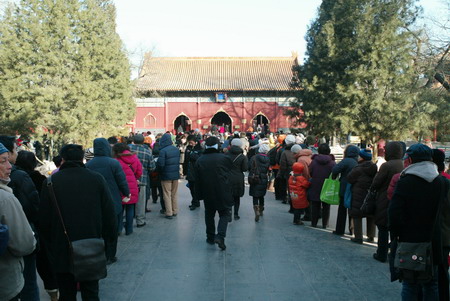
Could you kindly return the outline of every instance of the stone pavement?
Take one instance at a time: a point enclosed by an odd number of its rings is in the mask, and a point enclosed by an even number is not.
[[[100,296],[103,301],[156,301],[160,300],[177,301],[240,301],[249,300],[262,301],[269,300],[274,301],[355,300],[399,300],[401,285],[397,282],[391,284],[388,265],[372,260],[375,244],[358,245],[349,241],[349,237],[338,237],[331,234],[331,229],[325,230],[292,224],[292,215],[287,212],[288,206],[274,200],[273,193],[267,192],[265,214],[258,224],[254,222],[252,204],[247,192],[241,201],[240,220],[229,223],[226,241],[227,249],[223,252],[215,245],[205,243],[204,209],[189,211],[190,195],[184,181],[179,182],[179,201],[180,211],[177,217],[171,220],[165,219],[159,212],[159,204],[151,204],[152,213],[147,213],[147,226],[135,229],[132,235],[119,237],[118,261],[108,267],[108,277],[100,282]],[[332,208],[330,227],[335,226],[336,205]],[[43,291],[41,300],[48,300]]]

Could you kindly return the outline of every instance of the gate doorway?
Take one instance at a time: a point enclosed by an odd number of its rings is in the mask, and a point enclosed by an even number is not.
[[[191,130],[191,120],[185,115],[181,115],[177,117],[174,122],[174,128],[177,134],[181,132],[186,132]]]
[[[267,117],[262,114],[257,114],[259,115],[256,115],[252,122],[253,123],[253,127],[257,132],[261,132],[266,133],[269,131],[269,126],[270,122]]]
[[[224,127],[226,132],[231,132],[232,128],[232,121],[230,117],[227,113],[223,112],[218,112],[212,117],[211,122],[211,127],[214,128],[214,125],[218,130],[220,127]]]

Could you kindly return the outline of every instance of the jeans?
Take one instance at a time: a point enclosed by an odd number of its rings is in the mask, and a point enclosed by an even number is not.
[[[36,254],[32,254],[23,257],[24,261],[24,269],[23,274],[25,282],[24,286],[20,294],[21,301],[39,301],[40,299],[39,294],[39,290],[37,285],[36,264]]]
[[[133,232],[133,226],[134,208],[135,204],[126,204],[124,205],[123,206],[123,212],[125,212],[125,219],[126,221],[125,226],[125,230],[127,236]],[[121,217],[119,220],[119,231],[117,232],[121,233],[124,225],[123,224],[123,214],[122,212]]]
[[[260,207],[264,207],[264,197],[253,197],[253,205],[259,205]]]
[[[439,300],[438,287],[437,273],[437,269],[438,268],[434,267],[435,271],[434,272],[434,278],[430,282],[423,284],[419,284],[411,283],[404,281],[402,283],[402,290],[401,294],[402,298],[402,301],[434,301]],[[422,299],[419,299],[420,293],[422,293]]]
[[[60,296],[59,301],[75,301],[77,300],[76,296],[77,292],[77,283],[73,275],[68,273],[61,273],[57,274]],[[99,286],[98,279],[94,281],[84,281],[80,282],[80,288],[82,299],[84,301],[98,301],[100,300],[98,295],[99,291]]]
[[[146,186],[148,185],[143,184],[139,184],[139,197],[135,207],[136,223],[137,225],[141,225],[145,224],[146,214],[145,210],[146,208],[146,199],[147,201],[146,192]]]
[[[230,209],[218,210],[205,207],[205,216],[206,232],[207,238],[211,240],[215,238],[216,234],[215,220],[216,210],[219,214],[219,220],[217,228],[217,237],[224,239],[226,236],[227,226],[231,218],[231,213]]]

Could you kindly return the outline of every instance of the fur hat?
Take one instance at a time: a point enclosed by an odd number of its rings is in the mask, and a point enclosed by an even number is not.
[[[299,153],[301,149],[302,149],[300,145],[296,144],[292,146],[291,151],[291,152],[295,154]]]
[[[263,153],[265,154],[269,152],[270,148],[270,146],[268,144],[264,143],[263,145],[262,143],[259,147],[258,151],[259,153]]]
[[[294,144],[295,142],[295,136],[290,134],[286,136],[285,141],[286,145]]]
[[[233,146],[237,146],[241,148],[243,147],[243,141],[239,138],[235,138],[231,140],[231,145]]]

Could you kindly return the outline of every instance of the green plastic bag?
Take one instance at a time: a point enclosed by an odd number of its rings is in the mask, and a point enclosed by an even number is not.
[[[325,179],[320,195],[320,200],[331,205],[339,205],[340,199],[339,200],[340,183],[338,180],[334,180],[332,179],[332,175],[330,174],[329,178]]]

